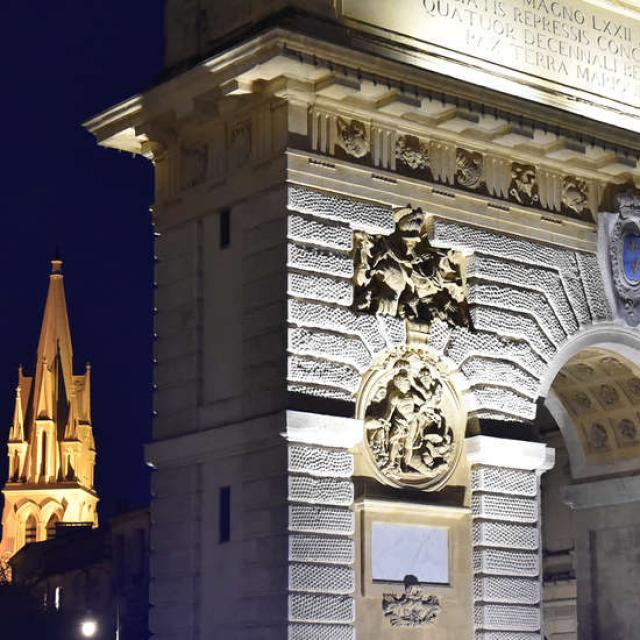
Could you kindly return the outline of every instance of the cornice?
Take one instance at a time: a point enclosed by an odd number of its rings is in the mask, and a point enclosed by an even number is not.
[[[225,96],[225,90],[241,94],[257,90],[247,85],[246,74],[253,70],[257,80],[264,64],[279,56],[291,64],[322,66],[348,77],[360,78],[396,89],[400,92],[425,97],[441,96],[454,107],[466,106],[470,111],[489,112],[519,120],[526,124],[555,129],[562,134],[572,134],[576,139],[593,140],[627,152],[640,150],[640,137],[637,133],[603,123],[596,119],[574,114],[557,108],[432,72],[418,67],[419,53],[404,49],[390,53],[391,42],[380,40],[374,45],[368,39],[367,46],[379,55],[359,49],[355,50],[274,26],[268,31],[230,48],[200,63],[190,70],[127,100],[85,122],[84,126],[97,137],[100,144],[142,154],[145,137],[135,130],[143,123],[171,113],[180,117],[192,109],[194,99],[221,88],[220,95]],[[639,129],[635,120],[620,112],[618,121],[627,123],[630,129]],[[403,57],[404,63],[389,58]],[[577,111],[581,101],[575,100]]]

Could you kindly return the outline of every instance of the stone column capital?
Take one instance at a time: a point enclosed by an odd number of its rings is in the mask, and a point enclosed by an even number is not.
[[[465,439],[465,449],[467,458],[471,465],[487,465],[522,470],[535,471],[541,474],[553,467],[555,463],[555,450],[542,443],[500,438],[481,435]]]

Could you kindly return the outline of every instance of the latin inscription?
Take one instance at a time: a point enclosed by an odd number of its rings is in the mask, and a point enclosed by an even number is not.
[[[386,0],[343,0],[343,11],[345,16],[399,33],[427,44],[432,44],[548,80],[636,106],[640,105],[640,23],[619,14],[583,2],[575,3],[552,0],[395,0],[392,9]]]

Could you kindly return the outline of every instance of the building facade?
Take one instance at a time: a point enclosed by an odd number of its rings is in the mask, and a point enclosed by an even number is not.
[[[49,284],[33,376],[26,376],[19,368],[14,415],[8,438],[9,473],[3,490],[4,500],[0,557],[4,563],[25,545],[54,537],[57,523],[90,523],[93,527],[98,525],[97,503],[98,499],[94,486],[95,445],[92,430],[90,392],[90,367],[81,375],[74,375],[72,344],[64,290],[61,260],[54,259]]]
[[[95,640],[145,640],[149,637],[148,628],[148,579],[149,509],[145,508],[118,514],[98,527],[58,524],[56,538],[24,547],[10,559],[13,583],[26,589],[34,598],[44,613],[46,628],[45,637],[49,640],[67,639],[79,629],[83,621],[91,620],[96,622]]]
[[[445,0],[273,0],[233,2],[172,0],[166,3],[166,72],[163,82],[86,123],[101,145],[145,155],[156,166],[155,222],[157,234],[156,417],[147,459],[154,466],[151,541],[151,632],[161,640],[225,637],[258,640],[358,640],[408,638],[499,640],[633,639],[638,628],[640,417],[640,196],[636,187],[640,178],[640,16],[631,2],[449,2]]]

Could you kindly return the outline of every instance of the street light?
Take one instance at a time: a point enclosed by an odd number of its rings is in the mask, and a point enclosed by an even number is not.
[[[98,625],[95,619],[90,618],[86,618],[80,622],[80,631],[83,638],[94,638],[98,630]]]

